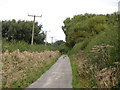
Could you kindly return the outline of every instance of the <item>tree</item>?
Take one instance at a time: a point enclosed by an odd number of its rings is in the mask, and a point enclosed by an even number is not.
[[[65,42],[63,40],[59,40],[57,41],[53,44],[55,47],[59,47],[63,45]]]
[[[20,21],[22,20],[17,21],[13,19],[12,21],[8,20],[10,21],[2,21],[2,25],[3,23],[2,28],[2,37],[6,38],[8,41],[13,40],[11,39],[19,40],[23,40],[29,43],[31,43],[32,32],[33,22],[31,21]],[[35,24],[34,38],[34,42],[38,44],[43,43],[44,43],[45,35],[42,31],[42,33],[40,33],[42,26],[43,25],[38,25],[37,21]]]
[[[86,13],[85,15],[77,15],[70,19],[71,18],[65,18],[67,19],[63,22],[64,24],[62,27],[64,34],[65,32],[66,38],[66,42],[68,46],[73,47],[76,43],[84,41],[84,40],[89,38],[97,34],[99,34],[99,32],[104,31],[106,28],[106,19],[107,19],[105,15],[101,15],[89,14]]]

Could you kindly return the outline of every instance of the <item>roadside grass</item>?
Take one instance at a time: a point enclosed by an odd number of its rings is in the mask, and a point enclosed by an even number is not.
[[[13,84],[12,83],[10,87],[21,88],[26,88],[31,84],[35,82],[36,80],[40,78],[40,76],[48,70],[49,70],[52,65],[55,64],[55,63],[61,55],[59,55],[57,59],[50,60],[52,61],[50,62],[46,62],[48,63],[44,62],[43,67],[40,67],[36,72],[34,71],[29,73],[28,72],[29,76],[17,82],[16,80],[14,85],[14,81]]]
[[[20,50],[15,50],[17,51],[11,52],[11,53],[7,51],[3,53],[2,59],[3,65],[3,79],[2,83],[3,88],[25,88],[27,87],[34,82],[45,72],[56,62],[61,55],[59,52],[60,51],[49,51],[39,52],[41,53],[37,52],[32,52],[32,53],[27,51],[21,52],[18,51]]]
[[[35,45],[28,44],[28,43],[24,41],[20,41],[12,40],[10,42],[6,41],[3,37],[2,42],[2,52],[5,52],[7,50],[10,52],[12,52],[18,49],[20,50],[20,52],[26,51],[33,52],[37,52],[35,51],[40,52],[42,52],[46,50],[53,51],[57,50],[57,48],[51,45],[48,45],[46,46],[42,44],[38,45],[40,44],[33,44]]]
[[[32,45],[29,44],[24,41],[20,41],[12,40],[10,42],[6,41],[3,37],[2,42],[2,50],[3,56],[2,54],[3,70],[3,78],[2,85],[3,83],[3,88],[25,88],[27,87],[35,81],[46,71],[54,64],[61,55],[58,50],[56,52],[57,48],[51,45],[43,46],[45,45],[40,45],[36,44]]]
[[[72,84],[73,88],[88,88],[97,87],[96,83],[94,81],[91,77],[86,74],[87,75],[83,74],[85,75],[82,74],[83,70],[82,72],[81,69],[78,65],[78,64],[75,59],[73,59],[72,55],[69,55],[70,61],[71,61],[72,73],[73,77],[72,78]]]
[[[119,81],[117,79],[120,74],[118,71],[119,71],[118,66],[119,65],[114,62],[119,63],[119,54],[118,56],[119,51],[118,34],[118,30],[117,26],[112,28],[110,30],[106,30],[93,37],[89,40],[88,40],[81,42],[77,43],[72,49],[69,53],[68,52],[71,62],[71,63],[73,74],[73,82],[72,84],[74,88],[84,88],[98,87],[105,88],[120,87],[119,85],[117,85]],[[72,57],[72,55],[76,55],[78,61],[80,58],[79,59],[80,54],[79,53],[81,50],[84,51],[85,57],[85,61],[87,61],[87,62],[83,64],[83,67],[79,67],[79,63],[74,59],[72,59],[76,57]],[[86,74],[83,75],[87,78],[82,77],[84,76],[79,76],[81,72],[83,72],[81,73],[87,72],[87,76]],[[95,82],[96,79],[96,84]],[[114,76],[113,74],[114,72]],[[107,73],[107,77],[106,75]],[[86,84],[83,84],[84,83]]]

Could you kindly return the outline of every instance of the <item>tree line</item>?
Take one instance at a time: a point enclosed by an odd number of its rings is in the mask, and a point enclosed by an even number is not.
[[[26,21],[22,20],[24,21],[19,20],[17,21],[15,19],[11,20],[7,21],[8,20],[2,21],[2,37],[6,39],[8,41],[10,41],[14,39],[15,40],[19,40],[17,41],[22,40],[23,40],[27,42],[27,43],[31,43],[32,31],[33,26],[33,22],[31,21]],[[34,29],[35,27],[34,36],[34,43],[39,44],[43,44],[44,42],[45,37],[46,37],[44,32],[41,32],[42,26],[43,25],[38,25],[38,22],[35,22],[35,26]]]
[[[72,18],[65,18],[67,19],[63,21],[64,25],[63,24],[62,29],[66,36],[66,45],[65,43],[64,47],[67,46],[67,47],[72,48],[75,44],[83,41],[87,39],[89,39],[94,36],[99,34],[102,31],[110,29],[114,27],[114,25],[117,25],[117,16],[116,11],[115,13],[103,15],[101,13],[100,15],[94,14],[89,14],[87,13],[83,15],[82,14],[80,15],[76,15]]]

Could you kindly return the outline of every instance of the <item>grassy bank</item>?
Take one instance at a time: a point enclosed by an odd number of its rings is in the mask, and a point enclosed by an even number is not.
[[[2,79],[3,88],[25,88],[27,87],[35,81],[46,71],[53,65],[60,56],[60,55],[59,51],[49,51],[39,52],[41,53],[37,52],[32,52],[32,53],[27,51],[21,52],[20,52],[18,48],[17,50],[13,51],[14,52],[5,51],[2,56],[3,68],[3,81]]]
[[[75,57],[77,57],[73,55],[69,55],[69,56],[71,63],[73,77],[72,78],[72,84],[73,88],[94,88],[92,87],[97,88],[98,87],[94,80],[94,79],[91,78],[86,71],[87,70],[83,70],[81,67],[81,63],[80,65],[81,61],[80,63]]]
[[[85,40],[82,42],[77,43],[72,49],[69,53],[68,53],[71,60],[73,73],[73,87],[76,88],[84,88],[84,87],[88,88],[94,87],[107,88],[120,87],[119,83],[120,81],[118,80],[119,76],[120,75],[118,65],[119,67],[119,57],[118,52],[119,54],[118,45],[119,47],[118,38],[118,31],[117,26],[110,29],[111,30],[106,30],[97,35],[93,37],[88,40]]]
[[[85,82],[82,81],[82,77],[81,79],[78,73],[79,68],[78,67],[72,56],[69,56],[71,62],[72,72],[72,76],[73,74],[72,79],[72,84],[73,88],[81,88],[85,87],[86,84],[82,84]]]

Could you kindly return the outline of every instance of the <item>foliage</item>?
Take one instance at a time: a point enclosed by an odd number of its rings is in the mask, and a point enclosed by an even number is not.
[[[21,41],[11,40],[10,42],[8,41],[4,38],[2,40],[2,52],[6,52],[4,51],[9,50],[9,52],[12,52],[16,50],[17,49],[21,50],[19,51],[21,52],[25,51],[34,52],[36,51],[41,52],[45,50],[53,51],[57,50],[57,48],[51,45],[48,45],[46,46],[42,44],[43,45],[39,44],[41,45],[37,44],[31,45],[25,42],[26,41]]]
[[[59,40],[57,41],[52,45],[58,48],[64,44],[65,42],[63,40]]]
[[[12,21],[8,20],[10,21],[2,21],[2,37],[6,38],[9,42],[10,41],[13,39],[18,40],[23,40],[27,42],[27,43],[31,43],[32,31],[33,26],[33,22],[31,21],[20,21],[22,20],[17,21],[13,19]],[[38,44],[41,44],[39,43],[43,44],[44,43],[45,35],[42,31],[42,33],[40,33],[42,26],[43,25],[38,25],[37,21],[36,23],[35,21],[34,37],[34,42]]]
[[[95,45],[99,45],[106,44],[107,45],[108,44],[113,46],[113,47],[109,52],[110,52],[111,60],[116,61],[117,61],[119,56],[118,55],[119,50],[118,49],[118,35],[117,26],[113,29],[111,28],[110,30],[106,30],[103,32],[102,32],[98,35],[92,38],[88,45],[87,46],[85,50],[86,54],[90,52],[90,51]],[[108,52],[109,48],[107,51]]]
[[[91,88],[95,87],[93,88],[98,87],[93,79],[87,74],[86,70],[81,69],[81,68],[77,61],[79,60],[75,59],[73,55],[69,55],[70,61],[71,61],[72,71],[73,76],[72,80],[72,84],[73,88]]]
[[[82,82],[77,80],[79,80],[79,75],[87,76],[86,79],[89,77],[90,77],[96,82],[99,87],[107,88],[114,87],[119,87],[119,83],[118,85],[119,79],[118,80],[119,76],[120,75],[118,65],[119,67],[119,52],[120,54],[119,47],[119,36],[117,17],[116,13],[112,13],[114,14],[100,15],[93,15],[89,14],[81,15],[74,16],[72,19],[68,18],[64,21],[64,25],[62,28],[66,36],[66,43],[69,47],[71,46],[72,48],[68,51],[70,56],[73,55],[75,55],[74,60],[73,58],[71,62],[76,68],[76,70],[74,70],[73,75],[76,75],[72,77],[74,78],[75,76],[77,79],[72,81],[74,82],[73,86],[78,87],[81,83]],[[81,57],[82,54],[80,53],[81,49],[83,53],[84,52],[85,57],[83,60]],[[90,84],[92,80],[87,79],[90,81]],[[83,78],[84,80],[84,77],[80,77]],[[82,67],[81,65],[82,63]]]
[[[79,53],[80,50],[84,50],[87,46],[90,41],[90,39],[87,39],[83,41],[75,44],[75,45],[71,50],[69,53],[70,54],[75,54]]]
[[[92,36],[99,34],[99,32],[104,31],[107,27],[105,25],[106,21],[106,17],[103,15],[86,14],[84,15],[77,15],[72,18],[73,19],[68,18],[62,23],[64,23],[64,27],[63,25],[62,28],[66,36],[66,43],[68,43],[70,47],[71,45],[72,47],[77,43],[81,41],[85,41],[83,40],[90,38]]]
[[[68,50],[69,52],[71,48],[64,44],[59,48],[60,53],[64,54],[68,53]]]

